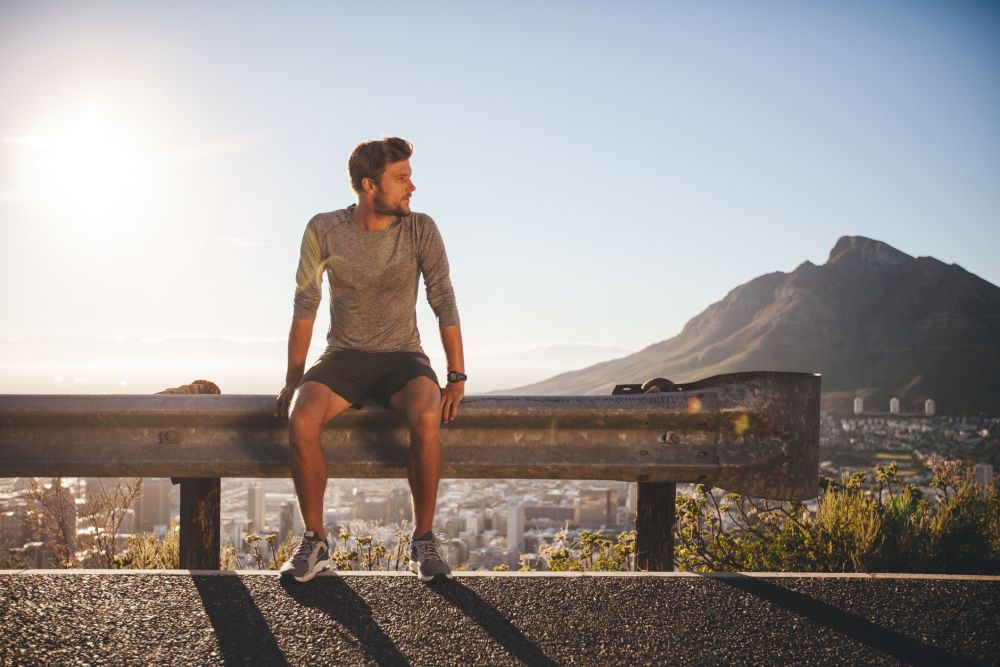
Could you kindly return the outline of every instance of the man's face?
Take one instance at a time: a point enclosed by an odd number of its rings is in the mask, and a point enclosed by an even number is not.
[[[416,189],[411,179],[412,173],[408,159],[388,164],[374,193],[374,210],[376,214],[382,215],[405,216],[410,214],[410,197]]]

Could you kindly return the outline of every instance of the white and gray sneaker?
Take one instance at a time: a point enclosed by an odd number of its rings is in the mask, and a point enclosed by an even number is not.
[[[280,568],[281,575],[285,576],[289,574],[297,581],[306,582],[312,579],[317,573],[330,568],[329,546],[325,539],[320,539],[314,531],[306,531],[297,546],[293,554]]]
[[[428,582],[438,575],[442,575],[448,578],[452,578],[451,569],[442,553],[441,546],[448,543],[446,539],[437,539],[432,532],[428,532],[413,540],[411,544],[409,568],[414,571],[422,582]]]

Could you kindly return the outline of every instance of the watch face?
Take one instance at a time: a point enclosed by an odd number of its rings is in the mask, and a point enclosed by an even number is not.
[[[447,375],[448,382],[454,382],[465,381],[468,377],[463,373],[453,371],[449,371]]]

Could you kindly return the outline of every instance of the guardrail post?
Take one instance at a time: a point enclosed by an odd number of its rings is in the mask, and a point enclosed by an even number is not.
[[[180,480],[181,494],[180,521],[180,568],[195,570],[218,570],[220,566],[220,508],[221,478],[184,478]]]
[[[636,530],[635,548],[637,569],[647,571],[662,572],[673,571],[673,565],[676,483],[646,482],[638,482],[635,526]]]

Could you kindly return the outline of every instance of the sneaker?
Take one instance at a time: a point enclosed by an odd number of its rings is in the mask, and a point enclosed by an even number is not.
[[[441,546],[447,543],[447,539],[438,539],[430,531],[420,537],[413,540],[411,544],[409,567],[418,575],[421,582],[428,582],[438,575],[443,575],[448,578],[452,578],[451,569],[442,554]]]
[[[281,575],[291,574],[297,582],[306,582],[312,579],[317,573],[330,568],[329,548],[326,540],[319,538],[314,531],[306,531],[297,546],[292,556],[280,568]]]

